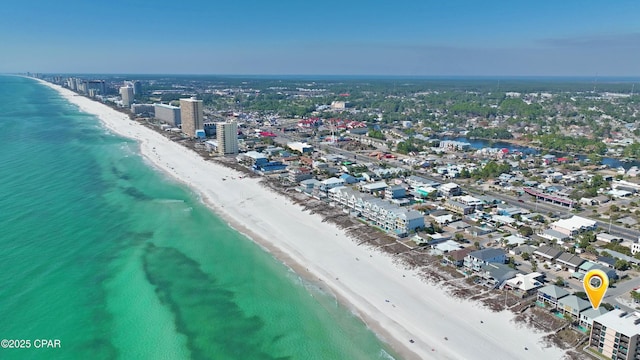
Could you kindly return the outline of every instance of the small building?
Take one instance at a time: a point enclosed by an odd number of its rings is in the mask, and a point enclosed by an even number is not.
[[[556,309],[558,305],[558,301],[563,298],[569,295],[569,292],[555,285],[548,285],[538,289],[537,301],[542,304],[548,304],[551,308]]]
[[[617,279],[618,277],[616,270],[590,261],[584,261],[578,268],[578,272],[571,275],[581,280],[587,272],[591,270],[598,269],[603,271],[611,279]]]
[[[309,194],[313,192],[314,190],[319,189],[322,184],[319,180],[311,178],[311,179],[304,180],[300,182],[300,189],[301,191]]]
[[[502,263],[488,263],[480,266],[479,276],[485,281],[485,285],[489,286],[493,288],[500,288],[505,281],[512,279],[520,272]]]
[[[534,251],[533,255],[538,257],[543,260],[548,261],[552,261],[559,257],[563,252],[564,251],[554,248],[553,248],[547,245],[541,245],[539,248]]]
[[[395,199],[404,198],[406,195],[406,190],[403,186],[399,185],[393,185],[395,186],[390,186],[386,188],[385,189],[385,198],[388,199]]]
[[[596,236],[596,240],[601,241],[608,243],[615,242],[621,242],[623,239],[621,237],[606,233],[602,232],[603,233],[598,233]]]
[[[506,253],[502,249],[488,248],[487,249],[477,250],[472,252],[468,254],[464,260],[464,266],[473,270],[474,271],[480,271],[482,265],[493,263],[504,264],[506,260]]]
[[[586,261],[586,260],[576,255],[566,252],[560,255],[556,260],[556,263],[571,272],[576,272],[581,264]]]
[[[288,144],[287,142],[287,147],[294,151],[296,151],[302,154],[309,153],[313,152],[313,146],[310,145],[306,143],[298,142],[289,142]]]
[[[551,229],[545,229],[542,233],[538,234],[539,236],[552,241],[556,241],[560,243],[562,243],[570,239],[570,236],[569,236],[564,233]]]
[[[446,253],[443,260],[446,264],[457,267],[462,267],[464,264],[464,260],[468,254],[475,249],[468,247],[459,250],[451,251],[447,254]]]
[[[542,287],[542,278],[544,278],[544,275],[538,272],[535,272],[527,274],[522,274],[520,273],[516,274],[514,278],[510,279],[505,282],[505,289],[513,290],[521,294],[523,297],[534,293],[538,288]]]
[[[369,183],[360,185],[361,191],[366,192],[371,194],[375,192],[385,191],[385,189],[389,186],[383,181],[379,181],[377,182]]]
[[[462,194],[462,190],[458,184],[454,183],[448,183],[441,185],[439,188],[439,192],[444,196],[449,197],[458,196]]]
[[[472,206],[466,205],[457,201],[451,200],[453,199],[449,199],[445,202],[444,207],[447,209],[453,212],[463,215],[467,215],[473,213],[474,209],[474,207]]]
[[[565,315],[570,314],[574,319],[579,319],[580,313],[585,310],[591,308],[590,302],[574,295],[569,295],[558,300],[557,310]]]
[[[609,312],[609,311],[602,306],[599,306],[598,309],[589,308],[581,312],[579,318],[579,325],[585,328],[591,328],[594,319]]]
[[[578,234],[587,231],[594,230],[598,227],[596,221],[573,215],[571,218],[559,220],[555,222],[550,225],[551,229],[558,231],[565,234],[569,236],[574,236]]]
[[[344,185],[344,180],[339,178],[333,177],[332,177],[325,180],[321,181],[321,190],[326,191],[335,187],[342,186]]]

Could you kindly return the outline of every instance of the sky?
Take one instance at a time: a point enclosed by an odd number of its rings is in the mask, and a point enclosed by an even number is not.
[[[0,72],[163,74],[315,75],[482,76],[640,76],[640,1],[550,0],[522,1],[465,0],[243,0],[192,0],[188,1],[144,0],[5,0],[0,11]]]

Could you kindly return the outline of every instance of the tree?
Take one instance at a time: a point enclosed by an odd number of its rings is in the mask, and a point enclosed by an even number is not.
[[[617,259],[614,265],[615,270],[624,271],[628,269],[629,267],[629,263],[626,261],[621,259]]]
[[[635,290],[632,290],[630,293],[631,296],[635,303],[640,303],[640,292],[636,292]]]
[[[476,242],[475,240],[474,245],[476,249],[480,249],[480,244],[477,240]]]
[[[580,291],[581,292],[576,292],[574,295],[584,300],[588,300],[588,296],[587,296],[586,292]]]
[[[526,252],[523,252],[521,255],[522,259],[526,261],[528,261],[530,258],[530,254]]]
[[[528,226],[523,226],[519,229],[519,233],[523,235],[524,236],[530,236],[534,234],[534,232],[532,228]]]
[[[556,278],[555,285],[562,287],[564,286],[565,282],[563,278],[559,276]]]

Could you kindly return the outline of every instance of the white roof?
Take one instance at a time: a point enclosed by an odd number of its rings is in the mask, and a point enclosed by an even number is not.
[[[592,227],[596,225],[595,221],[577,216],[573,215],[575,216],[570,217],[572,218],[559,220],[553,223],[554,226],[573,231],[578,230],[584,228]]]
[[[459,186],[455,183],[447,183],[442,185],[441,184],[440,188],[446,191],[447,190],[449,190],[457,188]]]
[[[518,289],[525,291],[541,287],[543,284],[536,279],[543,274],[536,272],[526,274],[522,274],[518,273],[515,277],[506,281],[506,284]]]
[[[636,324],[636,321],[640,320],[640,314],[636,312],[629,314],[619,309],[615,309],[610,312],[595,318],[594,320],[608,328],[612,329],[625,335],[631,337],[637,334],[640,334],[640,323]]]
[[[328,185],[337,184],[343,184],[345,180],[334,177],[333,177],[322,181],[322,184]]]

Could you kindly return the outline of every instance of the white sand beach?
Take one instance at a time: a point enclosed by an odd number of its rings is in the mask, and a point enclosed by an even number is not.
[[[394,264],[390,256],[356,244],[334,225],[321,221],[321,216],[309,214],[286,198],[266,189],[258,183],[259,179],[243,178],[235,171],[203,159],[194,152],[131,120],[127,116],[104,105],[50,83],[41,82],[57,91],[83,111],[95,115],[113,132],[139,141],[142,154],[156,166],[196,191],[216,213],[224,217],[232,226],[245,233],[299,273],[303,277],[322,282],[342,302],[356,313],[385,341],[404,357],[422,359],[561,359],[564,352],[558,348],[548,347],[540,342],[545,333],[538,333],[513,322],[513,313],[506,311],[495,313],[475,302],[453,298],[442,289],[422,281],[413,270],[406,270]]]

